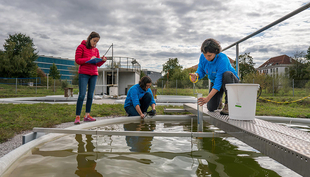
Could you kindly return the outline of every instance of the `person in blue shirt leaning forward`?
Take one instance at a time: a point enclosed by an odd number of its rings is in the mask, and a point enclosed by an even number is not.
[[[207,103],[207,107],[209,111],[214,111],[214,110],[222,108],[222,96],[225,91],[225,103],[224,107],[220,113],[223,115],[228,115],[228,106],[227,91],[224,84],[233,83],[238,83],[239,81],[236,70],[232,67],[228,58],[224,53],[221,53],[221,47],[218,41],[211,39],[207,39],[202,43],[201,50],[202,54],[200,56],[198,67],[196,73],[190,73],[191,79],[194,82],[197,78],[200,80],[206,75],[208,75],[208,79],[211,81],[211,85],[209,88],[209,93],[207,97],[202,97],[198,99],[198,104],[202,106]]]
[[[124,105],[125,110],[129,116],[140,116],[142,120],[143,119],[150,105],[152,107],[152,111],[150,111],[150,114],[154,115],[156,114],[155,105],[156,105],[152,92],[150,88],[152,83],[152,80],[147,76],[145,76],[140,79],[139,84],[137,84],[131,87],[128,92],[127,95]]]

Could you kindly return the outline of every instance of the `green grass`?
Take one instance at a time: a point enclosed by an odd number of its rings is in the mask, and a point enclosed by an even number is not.
[[[0,104],[0,143],[4,142],[13,137],[13,136],[26,130],[30,130],[34,127],[51,127],[66,122],[73,122],[75,117],[75,109],[76,105],[58,104],[48,104],[40,103],[38,104]],[[261,100],[259,99],[257,103],[256,115],[291,117],[310,118],[310,99],[308,98],[298,102],[286,104],[278,104]],[[53,95],[54,91],[51,89],[47,90],[46,88],[37,89],[37,95],[35,92],[35,87],[22,86],[18,86],[18,94],[15,93],[15,86],[0,85],[0,97],[11,97],[34,96],[40,96]],[[116,116],[125,116],[126,114],[122,104],[102,104],[104,105],[93,104],[91,114],[93,117]],[[304,97],[305,93],[302,89],[300,90],[296,89],[295,96],[283,96],[268,94],[262,94],[262,97],[266,98],[269,100],[280,102],[289,101],[293,101]],[[176,89],[157,89],[157,94],[172,95],[176,94]],[[197,96],[192,93],[194,89],[178,89],[177,91],[178,95]],[[158,115],[164,115],[163,111],[165,107],[169,108],[173,106],[157,106],[156,109]],[[201,93],[206,96],[208,92],[207,89],[197,89],[193,92]],[[57,95],[61,95],[65,92],[61,89],[57,89],[55,93]],[[77,94],[77,87],[73,93]],[[167,114],[177,114],[175,113],[164,113]],[[180,114],[189,114],[187,113],[177,113]],[[183,108],[183,106],[174,108]],[[300,92],[300,96],[296,94]]]
[[[0,104],[0,143],[4,142],[13,137],[14,135],[26,130],[31,130],[35,127],[52,127],[58,124],[66,122],[72,122],[72,126],[75,118],[75,113],[76,105],[58,104],[53,104],[39,103],[37,104]],[[126,116],[126,114],[122,104],[93,104],[91,114],[93,117],[116,116]],[[165,107],[169,108],[174,106],[157,106],[156,109],[158,115],[164,114],[164,109]],[[166,113],[169,114],[176,114],[174,113]],[[177,108],[183,108],[181,107],[174,107]],[[84,106],[82,112],[85,109]]]
[[[306,118],[310,118],[310,114],[309,109],[310,111],[310,105],[308,104],[300,104],[296,103],[284,104],[278,104],[267,102],[262,101],[258,101],[257,103],[256,110],[256,115],[267,116],[274,116],[289,117]],[[309,98],[308,97],[308,101],[304,101],[307,102],[309,102]]]
[[[0,98],[4,98],[23,97],[39,97],[49,95],[64,95],[64,90],[60,87],[62,86],[55,86],[55,90],[54,91],[54,86],[49,86],[48,90],[47,87],[48,86],[35,86],[29,87],[31,86],[18,85],[16,90],[16,86],[14,85],[12,85],[0,84]],[[77,86],[73,86],[74,89],[73,90],[74,94],[78,94],[78,88]]]
[[[38,104],[0,104],[0,143],[4,142],[13,137],[14,135],[26,130],[30,130],[36,127],[52,127],[58,124],[66,122],[72,122],[72,126],[75,116],[75,111],[76,105],[58,104],[50,104],[40,103]],[[310,109],[309,98],[308,100],[304,100],[302,104],[295,103],[287,104],[276,104],[259,100],[257,103],[256,115],[260,115],[290,117],[310,118]],[[124,110],[122,104],[93,104],[91,114],[93,117],[116,116],[127,116]],[[167,115],[176,114],[190,114],[188,113],[164,113],[164,108],[184,108],[181,106],[156,106],[157,113],[158,115],[169,114]]]

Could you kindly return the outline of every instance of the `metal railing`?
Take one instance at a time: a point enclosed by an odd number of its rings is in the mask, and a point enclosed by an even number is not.
[[[234,46],[236,46],[236,70],[239,77],[239,44],[244,41],[266,30],[272,27],[289,18],[309,8],[310,8],[310,3],[307,3],[307,4],[299,8],[292,12],[277,20],[264,27],[249,35],[230,45],[222,50],[223,51],[224,51]]]
[[[141,66],[137,61],[135,58],[127,57],[114,56],[112,57],[107,57],[108,60],[106,62],[102,67],[103,68],[110,68],[112,69],[117,68],[121,68],[130,70],[135,71],[141,71]]]

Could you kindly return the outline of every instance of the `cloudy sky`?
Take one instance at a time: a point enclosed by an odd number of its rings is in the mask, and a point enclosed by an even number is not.
[[[162,65],[170,58],[178,58],[181,65],[186,69],[198,63],[198,59],[200,55],[200,47],[203,41],[208,38],[213,38],[219,41],[224,48],[246,36],[308,3],[310,0],[256,0],[252,1],[244,0],[158,0],[151,1],[131,0],[116,0],[112,1],[104,0],[94,0],[90,1],[80,0],[0,0],[0,24],[1,28],[0,39],[1,47],[10,34],[21,33],[31,37],[40,55],[50,56],[74,59],[75,50],[82,40],[86,39],[92,30],[100,33],[101,39],[97,46],[102,56],[113,42],[115,56],[131,57],[137,59],[143,69],[162,71]],[[310,44],[310,8],[291,18],[240,44],[240,54],[250,52],[257,67],[270,58],[285,54],[291,57],[297,50],[306,52]],[[235,60],[235,46],[223,52]],[[111,55],[110,50],[107,56]]]

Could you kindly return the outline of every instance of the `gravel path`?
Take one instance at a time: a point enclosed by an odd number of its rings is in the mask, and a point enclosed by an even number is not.
[[[20,134],[17,135],[13,137],[13,138],[8,141],[1,144],[0,145],[0,158],[4,156],[6,154],[22,145],[22,136],[27,134],[33,131],[28,130],[30,131],[25,131]],[[68,123],[63,123],[55,126],[55,128],[65,128],[69,127],[74,126],[73,122],[66,122]],[[99,120],[112,118],[114,117],[96,117],[97,120]]]

